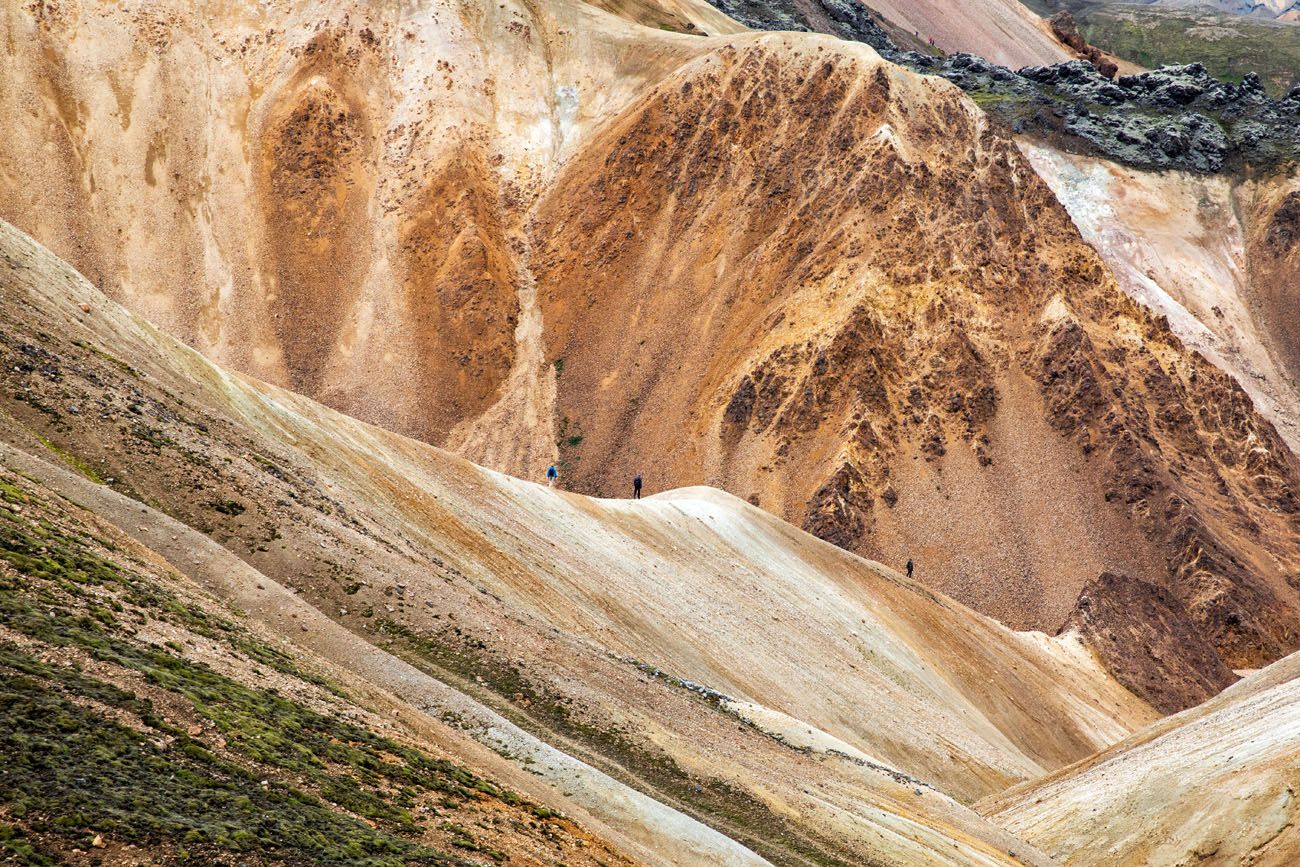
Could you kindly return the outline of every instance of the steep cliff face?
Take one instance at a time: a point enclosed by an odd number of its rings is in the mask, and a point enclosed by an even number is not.
[[[65,255],[108,293],[214,358],[399,432],[447,446],[495,468],[534,478],[558,461],[563,484],[588,494],[623,495],[638,471],[652,488],[714,483],[849,550],[897,563],[915,558],[922,580],[1014,626],[1057,630],[1087,583],[1108,571],[1169,589],[1198,629],[1189,635],[1228,667],[1256,666],[1298,645],[1295,459],[1238,385],[1180,344],[1165,322],[1127,298],[1029,162],[954,86],[883,63],[868,46],[804,34],[693,35],[734,31],[703,3],[585,4],[388,5],[337,3],[211,6],[201,15],[159,4],[146,9],[88,2],[5,7],[2,110],[14,124],[0,146],[0,213]],[[1288,210],[1255,240],[1274,263],[1258,284],[1285,308]],[[677,33],[638,26],[659,16]]]

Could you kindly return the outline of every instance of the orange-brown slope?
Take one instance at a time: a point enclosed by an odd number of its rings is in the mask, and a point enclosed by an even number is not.
[[[481,417],[499,401],[516,360],[521,288],[529,279],[518,225],[535,191],[588,127],[693,51],[699,37],[647,31],[580,2],[398,4],[335,0],[320,3],[162,2],[142,6],[77,0],[56,4],[5,4],[0,10],[0,112],[7,130],[0,142],[0,216],[33,233],[110,294],[211,357],[395,430],[442,444],[457,424]],[[726,26],[720,14],[696,3],[642,3],[703,27]]]
[[[917,553],[924,578],[1016,625],[1056,628],[1085,584],[1107,569],[1169,586],[1225,662],[1238,667],[1273,659],[1297,645],[1296,597],[1284,580],[1297,565],[1296,462],[1233,381],[1182,347],[1165,326],[1127,299],[1020,154],[948,85],[903,73],[863,51],[828,40],[768,35],[727,46],[681,69],[615,120],[566,168],[538,210],[532,230],[549,356],[557,369],[562,468],[579,491],[620,495],[638,470],[657,487],[705,481],[723,485],[837,543],[894,563]],[[1196,702],[1226,682],[1210,675],[1210,688],[1189,687],[1178,700]]]
[[[1297,291],[1297,277],[1300,273],[1300,184],[1293,178],[1279,177],[1259,182],[1243,191],[1240,197],[1243,211],[1247,218],[1246,254],[1250,273],[1246,300],[1270,352],[1285,376],[1292,384],[1300,380],[1300,338],[1294,325],[1300,321],[1300,295]]]

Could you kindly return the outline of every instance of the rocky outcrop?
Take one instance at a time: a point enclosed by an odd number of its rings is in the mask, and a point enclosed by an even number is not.
[[[1140,168],[1181,169],[1205,173],[1234,169],[1244,164],[1267,168],[1300,157],[1300,85],[1281,100],[1270,100],[1258,75],[1247,74],[1240,85],[1214,78],[1197,62],[1114,79],[1119,68],[1097,48],[1087,44],[1067,11],[1052,17],[1053,33],[1083,59],[1045,66],[1028,66],[1015,71],[970,54],[957,53],[941,57],[902,50],[864,13],[852,25],[828,26],[779,3],[748,2],[742,7],[734,0],[716,0],[716,5],[755,30],[809,29],[873,45],[885,58],[923,73],[940,75],[973,94],[988,113],[1016,132],[1057,139],[1060,144]]]
[[[1065,45],[1074,51],[1079,58],[1088,60],[1104,78],[1113,79],[1118,72],[1118,65],[1104,55],[1102,51],[1096,47],[1088,44],[1079,30],[1073,15],[1067,9],[1055,13],[1047,22],[1054,36]]]
[[[1215,79],[1199,64],[1171,67],[1110,80],[1088,61],[1078,60],[1052,66],[1028,67],[1014,72],[969,55],[956,55],[940,61],[912,53],[906,60],[917,69],[941,75],[979,97],[982,106],[1018,133],[1041,136],[1135,167],[1213,172],[1237,168],[1244,164],[1265,168],[1300,156],[1300,87],[1281,100],[1269,99],[1258,76],[1248,75],[1240,85]]]
[[[893,49],[893,42],[873,17],[867,6],[855,0],[729,0],[708,0],[713,6],[731,18],[754,30],[817,32],[833,35],[846,40],[861,42],[883,51]]]
[[[1169,713],[1205,701],[1235,681],[1236,677],[1199,635],[1200,626],[1174,594],[1162,586],[1112,573],[1104,573],[1086,586],[1062,631],[1076,631],[1096,652],[1119,681],[1162,711]]]

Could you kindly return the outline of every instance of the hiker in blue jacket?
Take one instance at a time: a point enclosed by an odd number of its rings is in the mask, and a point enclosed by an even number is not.
[[[547,470],[546,476],[548,482],[548,486],[553,487],[558,476],[558,471],[556,465],[550,465]]]

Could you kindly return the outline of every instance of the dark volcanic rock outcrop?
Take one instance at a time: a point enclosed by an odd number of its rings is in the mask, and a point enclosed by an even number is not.
[[[801,2],[794,0],[708,0],[713,6],[731,18],[755,30],[810,32],[821,32],[851,41],[863,42],[879,50],[892,52],[896,50],[888,35],[873,19],[867,7],[856,0],[808,0]]]
[[[1247,163],[1264,167],[1300,157],[1300,86],[1279,101],[1269,98],[1258,75],[1249,74],[1240,85],[1216,79],[1199,63],[1164,68],[1112,81],[1117,66],[1082,38],[1072,20],[1052,18],[1053,31],[1062,42],[1080,53],[1082,59],[1046,66],[1031,66],[1015,71],[972,55],[959,53],[942,57],[900,50],[864,7],[847,0],[817,0],[812,4],[799,4],[789,0],[711,0],[714,6],[749,27],[761,30],[812,30],[871,45],[886,58],[920,72],[942,76],[976,96],[984,110],[1016,132],[1052,137],[1069,149],[1081,150],[1139,168],[1180,169],[1209,174]]]
[[[972,55],[956,55],[940,60],[909,53],[905,61],[918,70],[941,75],[974,95],[987,112],[1011,126],[1014,132],[1056,138],[1066,148],[1079,149],[1140,168],[1179,169],[1205,173],[1235,168],[1243,164],[1269,166],[1300,156],[1300,91],[1294,91],[1282,100],[1270,100],[1257,76],[1249,76],[1239,85],[1213,78],[1201,64],[1170,67],[1111,80],[1085,59],[1013,72]]]
[[[1076,608],[1061,630],[1077,630],[1083,640],[1094,648],[1119,681],[1163,712],[1174,712],[1208,699],[1236,680],[1236,676],[1199,637],[1201,628],[1177,597],[1165,587],[1113,573],[1103,573],[1081,592]]]

